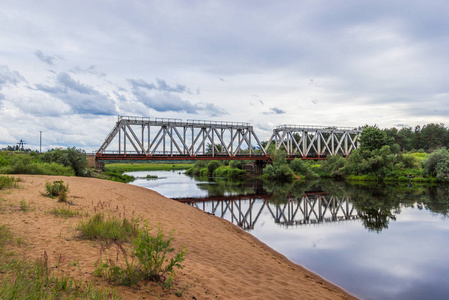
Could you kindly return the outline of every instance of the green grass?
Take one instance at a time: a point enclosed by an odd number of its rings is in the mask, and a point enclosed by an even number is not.
[[[0,299],[105,299],[120,299],[117,293],[114,289],[106,288],[97,289],[93,283],[85,284],[81,281],[59,274],[55,274],[48,266],[48,258],[45,251],[43,258],[35,261],[20,259],[12,252],[6,253],[5,246],[14,244],[14,236],[6,226],[2,225],[0,228],[0,272],[1,276],[0,295]]]
[[[137,227],[135,219],[130,221],[126,218],[122,220],[113,216],[106,219],[103,213],[97,213],[89,218],[88,220],[83,220],[77,225],[76,229],[80,231],[80,237],[85,239],[96,240],[101,240],[109,242],[115,242],[122,243],[128,241],[133,236],[137,235]]]
[[[105,173],[106,177],[104,179],[110,180],[118,182],[128,183],[134,181],[135,178],[134,177],[129,175],[123,174],[123,172],[115,172],[105,171]]]
[[[49,213],[55,216],[64,218],[77,217],[82,215],[82,213],[78,210],[73,210],[69,208],[63,207],[58,207],[50,210]]]
[[[24,212],[27,212],[31,210],[31,205],[28,203],[23,199],[22,199],[19,204],[20,204],[20,210]]]
[[[22,181],[21,180],[20,178],[16,178],[12,176],[0,176],[0,190],[2,189],[17,188],[19,187],[18,182]]]
[[[9,229],[4,225],[0,226],[0,255],[5,245],[11,243],[13,240],[13,236]]]
[[[184,170],[189,168],[194,164],[180,163],[111,163],[109,164],[105,164],[105,171],[108,172],[118,173],[136,171],[155,171],[160,170],[164,171],[177,170]]]
[[[157,233],[155,237],[149,234],[150,229],[145,222],[144,226],[138,230],[136,236],[131,239],[131,255],[128,255],[126,249],[121,245],[118,246],[125,259],[125,267],[118,266],[112,259],[104,261],[100,259],[94,274],[105,279],[114,284],[128,286],[132,286],[143,280],[152,281],[162,283],[164,288],[169,289],[173,288],[174,284],[174,276],[175,268],[184,268],[181,264],[184,260],[184,256],[187,252],[185,247],[180,251],[174,254],[169,254],[175,251],[171,244],[173,240],[173,232],[166,238],[159,225]]]

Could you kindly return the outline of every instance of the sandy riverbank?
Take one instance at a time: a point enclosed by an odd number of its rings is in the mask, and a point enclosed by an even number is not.
[[[34,176],[18,175],[22,180],[21,188],[0,192],[0,196],[9,209],[1,217],[0,224],[7,224],[13,233],[24,241],[18,252],[31,259],[41,258],[45,250],[48,254],[50,265],[56,266],[59,260],[58,270],[83,281],[97,281],[103,287],[106,283],[93,275],[94,266],[100,255],[100,243],[78,239],[75,228],[81,217],[65,219],[51,215],[47,212],[54,207],[67,205],[42,195],[45,182],[62,179],[69,184],[70,191],[68,197],[74,204],[70,208],[92,213],[99,211],[123,217],[140,216],[155,226],[160,222],[164,230],[175,229],[174,245],[177,250],[185,246],[188,251],[183,269],[175,272],[176,289],[183,290],[182,298],[187,299],[354,299],[352,296],[316,275],[297,265],[229,222],[207,214],[197,209],[166,198],[155,192],[136,186],[89,178],[69,177]],[[161,287],[152,283],[132,288],[116,287],[120,294],[126,299],[152,299],[160,296],[164,299],[180,299],[172,292],[166,294]],[[20,211],[20,200],[29,203],[31,210],[27,212]],[[109,253],[112,257],[116,256],[115,250],[111,249]]]

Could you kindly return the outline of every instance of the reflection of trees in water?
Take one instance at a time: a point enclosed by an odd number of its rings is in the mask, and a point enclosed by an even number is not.
[[[215,181],[198,183],[197,186],[202,190],[208,191],[209,197],[228,195],[241,195],[258,193],[263,194],[263,182],[255,180],[239,181],[229,181],[225,180],[215,179]]]

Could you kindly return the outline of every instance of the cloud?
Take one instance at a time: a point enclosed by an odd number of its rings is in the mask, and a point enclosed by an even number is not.
[[[181,93],[185,92],[189,92],[190,91],[186,91],[186,87],[182,85],[177,84],[176,87],[170,87],[164,80],[160,79],[156,79],[158,84],[158,88],[157,89],[159,90],[171,92]]]
[[[151,90],[165,91],[168,92],[183,93],[185,92],[189,93],[191,92],[187,90],[185,86],[178,84],[174,87],[168,85],[165,80],[157,78],[156,80],[157,84],[156,86],[154,83],[149,83],[142,79],[128,79],[128,80],[131,84],[133,89],[144,88]]]
[[[79,66],[77,66],[69,71],[70,72],[74,74],[90,74],[95,75],[101,77],[105,77],[106,75],[106,73],[98,71],[95,66],[96,65],[91,65],[91,66],[85,69],[83,69]]]
[[[54,63],[53,61],[58,58],[61,58],[58,56],[49,56],[44,54],[41,50],[38,50],[34,52],[34,53],[38,59],[45,63],[49,65],[53,65]]]
[[[37,89],[46,93],[49,95],[61,100],[71,108],[73,113],[80,114],[107,115],[116,115],[117,113],[115,101],[111,99],[108,95],[101,93],[92,87],[75,80],[66,72],[62,72],[57,75],[55,85],[53,86],[49,86],[41,84],[36,84]]]
[[[2,89],[4,85],[8,84],[17,85],[18,83],[26,81],[24,77],[20,75],[17,71],[12,71],[5,65],[0,65],[0,90]]]
[[[158,93],[154,95],[149,95],[144,92],[140,90],[133,90],[133,93],[137,99],[148,107],[160,112],[174,111],[175,112],[184,112],[192,114],[198,114],[198,108],[194,105],[187,101],[183,100],[177,95],[173,95],[167,92],[163,93]]]
[[[271,110],[267,112],[264,112],[264,114],[283,114],[287,113],[283,110],[279,108],[275,107],[269,109]]]
[[[132,92],[138,101],[142,103],[146,106],[159,112],[183,112],[191,114],[198,114],[201,112],[205,112],[210,116],[221,116],[227,114],[227,112],[211,103],[199,103],[195,104],[187,100],[182,99],[179,94],[186,93],[190,93],[186,87],[179,84],[174,87],[169,86],[163,79],[157,79],[157,86],[153,83],[149,83],[142,79],[128,79],[128,80],[132,86]]]

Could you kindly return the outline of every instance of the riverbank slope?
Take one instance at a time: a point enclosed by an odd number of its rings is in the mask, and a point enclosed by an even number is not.
[[[102,211],[106,214],[129,218],[140,216],[156,228],[159,222],[165,233],[174,228],[174,248],[180,250],[184,245],[188,251],[183,269],[177,271],[175,277],[175,289],[168,293],[158,285],[151,283],[131,288],[117,287],[117,291],[126,299],[151,299],[155,297],[166,299],[179,299],[173,291],[185,299],[354,299],[351,295],[309,271],[295,264],[236,226],[222,219],[205,213],[195,208],[173,201],[153,191],[136,186],[90,178],[16,175],[21,179],[20,188],[0,193],[5,213],[1,215],[0,225],[7,225],[14,234],[22,240],[21,245],[15,252],[30,259],[42,258],[46,251],[49,265],[56,271],[86,282],[92,281],[103,287],[107,286],[106,282],[93,275],[95,264],[100,257],[101,245],[97,242],[88,241],[77,238],[76,226],[83,216],[65,219],[49,214],[50,209],[61,207],[68,207],[91,215],[96,212]],[[62,180],[69,185],[68,200],[74,203],[69,206],[43,195],[45,181]],[[112,247],[102,255],[116,260],[117,251]],[[24,202],[30,208],[26,211],[20,209]],[[119,264],[124,259],[119,257]]]

